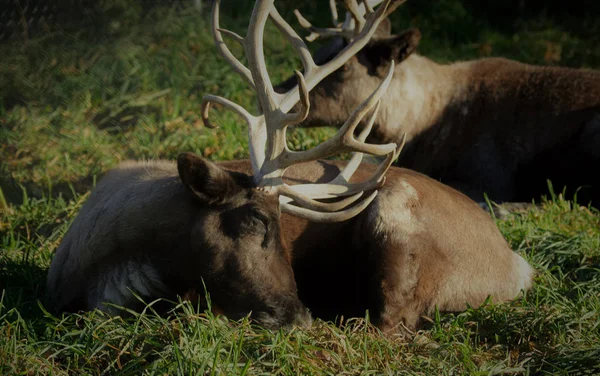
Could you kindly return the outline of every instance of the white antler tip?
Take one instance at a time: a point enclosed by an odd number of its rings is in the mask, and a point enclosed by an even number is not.
[[[295,9],[293,12],[297,19],[300,25],[305,28],[309,28],[313,26],[312,25],[305,17],[304,18],[298,9]]]

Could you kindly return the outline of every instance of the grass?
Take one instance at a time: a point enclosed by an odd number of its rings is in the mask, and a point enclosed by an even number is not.
[[[199,310],[188,302],[179,303],[167,317],[157,316],[150,305],[144,312],[127,319],[109,317],[97,312],[56,317],[46,312],[38,301],[43,296],[45,276],[53,253],[98,176],[124,159],[175,158],[181,151],[194,151],[216,161],[247,157],[246,132],[239,119],[227,112],[213,111],[217,130],[202,128],[199,118],[200,97],[205,93],[219,93],[251,109],[255,102],[249,89],[216,54],[208,30],[208,17],[194,8],[156,6],[144,10],[133,0],[99,1],[100,10],[111,16],[109,21],[101,17],[90,27],[60,30],[0,44],[0,235],[0,374],[8,374],[342,374],[600,374],[600,213],[553,196],[539,208],[509,216],[497,224],[516,251],[528,259],[539,272],[532,290],[511,304],[474,307],[461,314],[434,315],[414,338],[385,337],[369,324],[368,317],[351,319],[343,325],[317,321],[312,329],[271,332],[252,326],[246,319],[235,323]],[[549,12],[507,19],[482,17],[482,11],[453,0],[430,3],[409,2],[394,14],[395,30],[417,25],[425,33],[419,52],[441,62],[499,55],[531,63],[600,68],[600,27],[593,14],[564,17]],[[275,82],[288,76],[299,61],[272,26],[268,28],[266,48],[269,70]],[[243,33],[251,5],[238,0],[224,15],[224,26]],[[288,140],[294,148],[308,148],[331,134],[329,129],[296,130]],[[305,3],[300,9],[316,23],[327,25],[328,17],[321,4]],[[290,19],[292,5],[282,4],[281,12]]]

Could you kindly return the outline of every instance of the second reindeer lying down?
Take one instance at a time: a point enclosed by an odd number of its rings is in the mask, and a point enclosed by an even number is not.
[[[600,162],[600,71],[559,67],[536,66],[502,58],[490,58],[444,64],[439,64],[415,53],[421,37],[419,30],[411,29],[396,35],[391,34],[391,22],[386,18],[368,44],[339,69],[320,82],[311,96],[312,111],[303,124],[309,126],[340,126],[355,106],[366,98],[385,75],[392,60],[396,61],[394,77],[387,94],[382,100],[371,138],[380,142],[397,142],[406,135],[406,148],[399,163],[458,189],[477,201],[484,201],[484,193],[495,202],[520,201],[530,202],[548,192],[547,179],[551,180],[557,192],[566,186],[570,195],[579,187],[584,187],[577,194],[579,202],[585,204],[589,202],[600,209],[600,175],[593,170]],[[320,63],[325,63],[351,40],[345,28],[352,18],[362,19],[361,9],[357,8],[337,30],[315,28],[297,12],[300,22],[312,31],[309,40],[318,36],[337,36],[317,53]],[[277,88],[283,90],[296,82],[292,77]],[[337,12],[333,6],[332,11],[337,19]]]
[[[512,251],[490,218],[468,197],[419,173],[389,166],[399,153],[395,144],[375,145],[365,143],[380,100],[392,78],[393,68],[368,99],[355,109],[337,135],[312,150],[292,152],[286,146],[286,126],[302,121],[309,112],[308,91],[366,44],[393,1],[387,1],[376,11],[369,11],[365,24],[358,28],[352,42],[326,65],[316,66],[301,39],[278,14],[271,1],[260,0],[256,3],[246,38],[218,28],[219,0],[213,6],[213,24],[215,39],[222,55],[256,89],[262,111],[257,117],[222,97],[205,96],[205,121],[210,103],[218,102],[244,116],[249,126],[251,161],[209,162],[191,153],[180,154],[177,165],[169,161],[128,162],[107,174],[94,190],[56,252],[48,277],[48,303],[55,311],[99,308],[118,313],[105,302],[139,309],[134,293],[147,301],[209,290],[214,310],[235,319],[247,314],[269,328],[311,322],[305,306],[316,316],[328,319],[337,315],[362,316],[368,308],[375,323],[385,330],[394,330],[400,323],[413,328],[421,316],[437,307],[443,311],[463,310],[467,304],[478,306],[491,294],[495,302],[510,300],[531,285],[533,271],[528,263]],[[271,18],[302,57],[305,75],[297,73],[299,84],[283,95],[275,94],[266,71],[261,43],[266,19]],[[244,45],[249,68],[233,57],[221,39],[225,33]],[[386,156],[380,166],[361,165],[362,153]],[[343,152],[355,152],[349,163],[317,160]],[[366,127],[355,137],[354,128],[370,112]],[[289,113],[298,100],[303,104],[298,112]]]

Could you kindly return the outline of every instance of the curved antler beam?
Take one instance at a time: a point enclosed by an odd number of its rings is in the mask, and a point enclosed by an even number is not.
[[[285,204],[281,205],[281,211],[289,214],[310,220],[320,222],[338,222],[347,220],[359,214],[374,200],[378,193],[378,191],[373,191],[368,197],[361,201],[356,205],[348,209],[332,213],[325,213],[303,208],[289,204]]]
[[[211,123],[209,119],[209,115],[211,103],[218,103],[226,107],[234,112],[243,118],[247,122],[250,127],[257,123],[258,117],[251,114],[243,107],[225,98],[219,96],[211,95],[205,95],[202,102],[201,107],[201,117],[203,122],[206,127],[211,128],[216,128],[216,126]]]
[[[220,5],[221,0],[215,0],[212,12],[212,31],[214,40],[218,51],[221,55],[232,67],[254,90],[255,86],[250,70],[239,61],[231,52],[225,43],[221,34],[223,30],[219,27]],[[227,32],[227,35],[231,36],[236,40],[241,43],[240,39],[244,40],[238,35],[232,32]]]

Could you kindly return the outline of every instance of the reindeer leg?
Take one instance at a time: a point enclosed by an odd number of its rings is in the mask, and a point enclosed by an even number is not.
[[[392,192],[391,195],[383,195],[375,200],[357,232],[375,234],[362,247],[368,252],[371,275],[369,293],[370,297],[369,306],[373,323],[386,333],[407,333],[417,327],[421,313],[427,309],[428,301],[422,297],[433,296],[429,289],[436,287],[430,281],[419,277],[424,271],[431,272],[427,259],[429,255],[427,235],[421,234],[419,230],[412,227],[410,216],[410,200],[402,200],[400,192]],[[439,271],[438,275],[443,276],[443,271]]]

